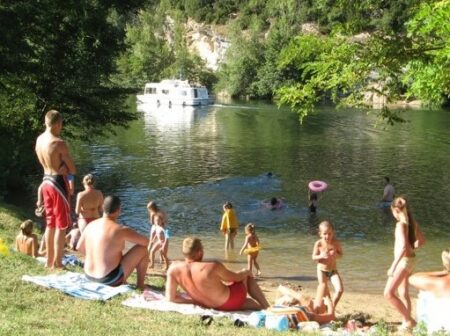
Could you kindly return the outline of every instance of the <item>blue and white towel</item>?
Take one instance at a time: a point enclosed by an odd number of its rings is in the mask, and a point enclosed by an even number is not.
[[[67,294],[77,298],[92,300],[107,300],[116,295],[131,291],[131,287],[127,285],[123,285],[116,287],[107,286],[99,283],[93,282],[87,279],[84,274],[69,272],[64,273],[54,274],[42,276],[33,276],[25,275],[21,277],[23,281],[31,282],[44,287],[57,289]]]

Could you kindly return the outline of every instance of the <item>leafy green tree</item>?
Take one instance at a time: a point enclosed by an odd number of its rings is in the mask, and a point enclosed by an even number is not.
[[[143,87],[146,82],[157,81],[169,75],[168,67],[175,61],[175,56],[168,44],[165,38],[163,28],[164,21],[165,16],[158,12],[151,10],[141,10],[138,15],[134,23],[126,25],[126,37],[125,39],[126,49],[120,56],[117,61],[118,68],[120,75],[115,79],[132,87],[139,88]]]
[[[125,2],[100,0],[58,1],[45,0],[37,1],[19,1],[3,0],[0,9],[0,40],[0,65],[4,66],[0,78],[0,127],[2,154],[0,161],[0,190],[15,188],[32,171],[38,167],[33,151],[33,144],[36,136],[43,128],[43,118],[46,111],[54,107],[63,113],[66,121],[65,135],[86,138],[94,134],[102,134],[111,130],[114,125],[125,125],[136,116],[125,109],[123,103],[123,91],[113,86],[108,79],[115,70],[114,59],[122,46],[122,28],[117,21],[112,20],[115,14],[119,16],[125,15],[134,6],[132,2]]]
[[[309,113],[319,101],[326,97],[337,103],[355,106],[364,106],[364,97],[368,92],[387,97],[388,102],[411,97],[423,100],[431,104],[440,104],[443,97],[449,97],[449,80],[450,66],[448,61],[450,57],[448,19],[449,0],[443,0],[430,4],[423,4],[418,12],[407,24],[408,34],[397,33],[389,35],[384,32],[373,33],[368,40],[362,43],[341,35],[333,35],[325,37],[299,36],[281,53],[278,65],[282,68],[295,69],[299,77],[295,84],[288,84],[276,90],[281,104],[286,104],[298,112],[301,119]],[[396,113],[384,107],[379,116],[391,124],[401,120]],[[434,19],[430,20],[431,12]]]

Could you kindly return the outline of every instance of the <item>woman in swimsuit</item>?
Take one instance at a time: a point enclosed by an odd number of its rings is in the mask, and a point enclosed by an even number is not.
[[[102,212],[103,200],[103,195],[101,191],[94,189],[94,178],[92,174],[87,174],[83,179],[83,185],[85,190],[78,193],[77,195],[76,206],[75,211],[78,216],[78,227],[81,233],[82,233],[87,225],[94,220],[100,217]]]
[[[397,220],[395,228],[394,260],[391,265],[387,273],[388,278],[384,292],[385,297],[397,310],[402,316],[403,320],[401,329],[411,329],[416,325],[416,321],[411,317],[411,303],[409,293],[409,286],[408,279],[414,267],[415,261],[415,256],[414,249],[424,244],[423,236],[417,224],[412,217],[405,197],[396,197],[392,203],[391,210],[394,217]],[[395,294],[398,289],[398,296]]]

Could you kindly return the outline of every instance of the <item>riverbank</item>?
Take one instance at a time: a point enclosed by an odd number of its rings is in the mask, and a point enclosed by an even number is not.
[[[78,300],[58,292],[22,282],[21,278],[23,274],[41,275],[50,273],[32,258],[12,252],[9,256],[0,256],[0,277],[2,281],[0,288],[0,334],[41,335],[88,335],[120,334],[124,335],[139,334],[166,335],[194,335],[203,334],[228,335],[236,333],[236,327],[227,319],[219,320],[206,329],[201,325],[198,316],[186,316],[174,313],[165,313],[129,308],[120,305],[125,296],[119,296],[105,303]],[[383,320],[393,325],[400,321],[399,317],[380,295],[345,292],[337,310],[339,318],[348,314],[362,313],[371,315],[370,322],[375,323]],[[8,246],[12,246],[20,223],[30,215],[20,209],[0,203],[0,237]],[[272,304],[276,297],[276,288],[281,284],[262,279],[258,281]],[[241,328],[238,333],[242,335],[279,335],[280,333],[262,329]],[[163,288],[164,280],[158,276],[149,276],[148,284]],[[306,294],[314,294],[315,287],[302,288]]]

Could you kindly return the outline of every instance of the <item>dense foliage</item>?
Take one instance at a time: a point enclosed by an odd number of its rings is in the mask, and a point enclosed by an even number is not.
[[[134,7],[133,2],[87,0],[67,1],[17,1],[3,0],[0,6],[0,65],[2,69],[0,76],[0,136],[2,151],[0,162],[0,190],[17,188],[24,176],[37,166],[33,151],[34,140],[39,132],[43,130],[43,118],[46,111],[54,107],[62,112],[66,121],[66,135],[71,134],[82,138],[107,132],[114,125],[124,125],[135,117],[123,107],[123,95],[119,89],[112,86],[109,80],[110,74],[114,72],[114,58],[121,49],[123,38],[123,29],[120,23],[120,18]]]

